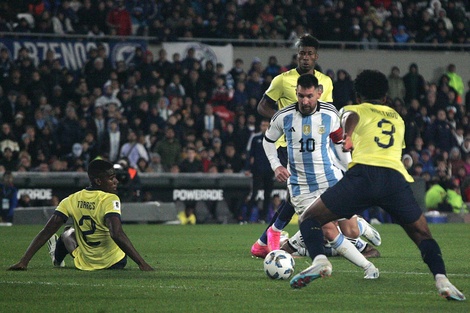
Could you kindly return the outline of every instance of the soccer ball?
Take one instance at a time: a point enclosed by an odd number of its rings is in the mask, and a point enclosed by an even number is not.
[[[268,277],[272,279],[289,279],[294,272],[295,262],[292,256],[287,252],[283,250],[274,250],[267,255],[264,260],[264,270]]]

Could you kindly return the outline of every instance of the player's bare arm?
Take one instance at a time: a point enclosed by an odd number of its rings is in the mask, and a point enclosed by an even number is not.
[[[121,250],[133,260],[139,267],[143,271],[153,271],[154,269],[148,264],[146,262],[137,251],[123,230],[121,222],[119,216],[113,214],[106,216],[106,223],[110,231],[110,237],[114,240]]]
[[[259,103],[258,104],[257,109],[258,113],[264,117],[271,119],[273,115],[277,112],[277,106],[276,102],[264,94],[263,96]]]
[[[343,151],[351,151],[353,148],[352,140],[351,136],[359,121],[359,116],[356,112],[346,111],[342,116],[342,124],[344,133],[343,136]]]
[[[65,222],[62,217],[55,214],[53,214],[45,226],[36,236],[32,241],[26,251],[19,262],[11,266],[10,266],[8,270],[27,270],[27,267],[30,261],[35,254],[47,241],[52,235],[56,233]]]

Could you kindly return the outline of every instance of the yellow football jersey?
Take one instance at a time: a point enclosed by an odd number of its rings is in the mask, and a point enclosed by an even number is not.
[[[395,169],[401,173],[408,182],[414,182],[413,178],[409,175],[401,161],[402,151],[405,146],[404,138],[405,128],[404,122],[400,115],[393,109],[387,106],[364,103],[359,105],[349,105],[344,107],[344,112],[350,111],[355,112],[359,115],[359,121],[351,137],[354,148],[352,152],[352,160],[349,164],[349,169],[356,164],[361,164]]]
[[[277,102],[278,110],[297,102],[296,89],[297,85],[297,81],[300,75],[296,69],[293,69],[275,76],[265,93],[268,97]],[[318,79],[320,85],[323,90],[322,95],[318,100],[333,103],[333,84],[330,77],[316,70],[314,76]],[[276,143],[276,147],[280,146],[285,147],[287,146],[283,135]]]
[[[109,230],[105,222],[105,216],[108,214],[121,214],[121,205],[119,197],[117,195],[97,190],[90,190],[84,189],[69,196],[61,201],[55,211],[60,212],[73,220],[78,247],[72,253],[75,265],[78,269],[91,271],[92,270],[105,269],[113,265],[123,259],[125,254],[117,245],[110,236]]]

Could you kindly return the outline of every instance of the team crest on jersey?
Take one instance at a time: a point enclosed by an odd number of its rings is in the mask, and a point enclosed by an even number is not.
[[[320,125],[318,129],[318,133],[320,134],[324,134],[326,130],[325,126],[324,125]]]
[[[120,201],[113,201],[113,209],[119,211],[120,209]]]
[[[309,125],[303,125],[303,129],[302,131],[304,135],[309,135],[311,132],[311,126]]]

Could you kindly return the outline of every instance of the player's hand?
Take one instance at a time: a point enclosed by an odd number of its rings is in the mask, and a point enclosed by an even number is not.
[[[349,152],[353,150],[353,145],[352,141],[351,136],[349,136],[345,134],[343,137],[342,148],[343,152]]]
[[[154,271],[154,270],[149,264],[145,263],[144,263],[140,265],[139,264],[139,269],[143,271]]]
[[[9,271],[23,271],[27,270],[27,265],[22,264],[24,263],[18,262],[20,263],[17,263],[13,265],[8,268]]]
[[[279,166],[279,167],[275,169],[275,177],[278,182],[286,182],[290,175],[289,171],[284,167],[283,166]]]

